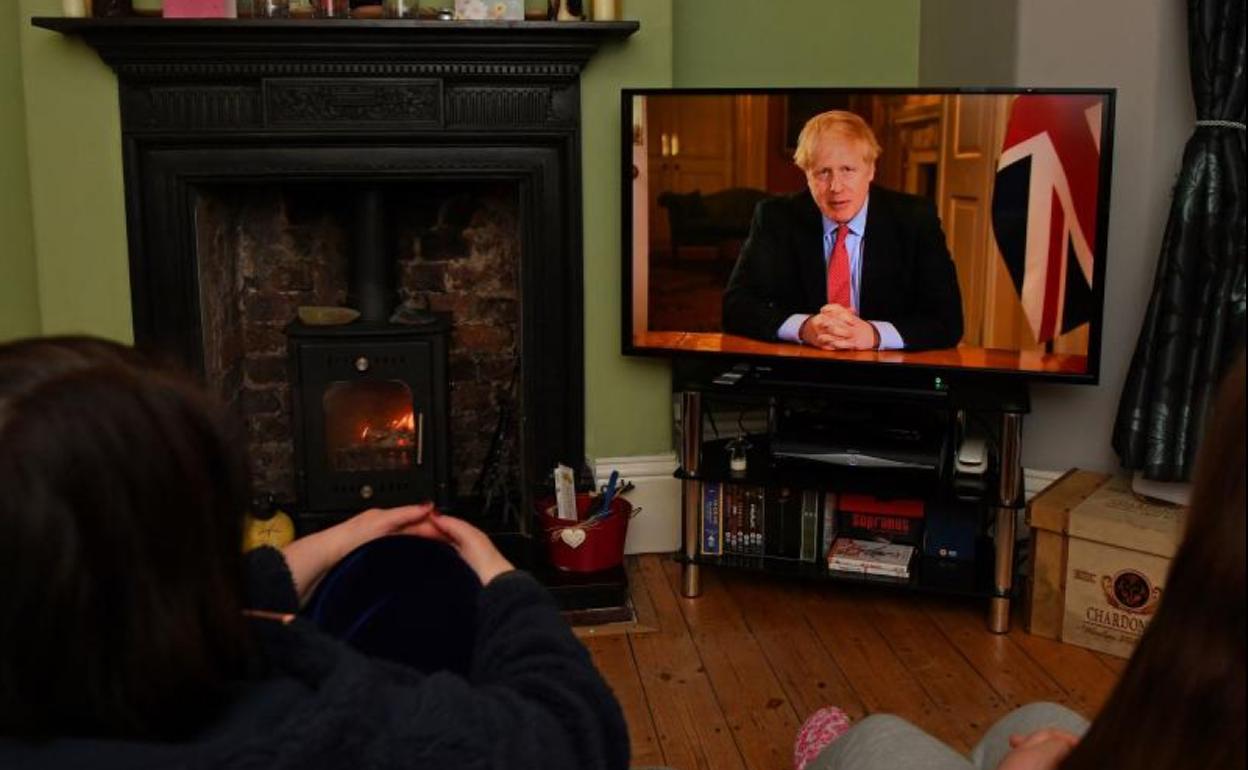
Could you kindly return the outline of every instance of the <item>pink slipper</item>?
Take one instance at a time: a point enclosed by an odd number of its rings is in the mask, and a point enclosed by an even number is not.
[[[850,728],[851,721],[847,714],[837,707],[830,706],[817,710],[806,720],[797,733],[794,749],[794,770],[803,770],[808,763],[821,753],[824,748],[838,738]]]

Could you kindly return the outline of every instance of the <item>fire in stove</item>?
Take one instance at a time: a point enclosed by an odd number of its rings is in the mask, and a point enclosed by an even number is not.
[[[409,411],[396,417],[364,422],[358,428],[356,441],[335,448],[333,458],[333,470],[350,471],[400,470],[423,463],[422,450],[423,415]]]

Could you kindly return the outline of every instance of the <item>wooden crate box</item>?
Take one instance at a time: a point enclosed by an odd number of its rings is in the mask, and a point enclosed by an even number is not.
[[[1034,499],[1029,509],[1035,559],[1028,597],[1028,631],[1037,634],[1128,658],[1162,598],[1170,560],[1182,536],[1186,509],[1141,498],[1131,491],[1129,478],[1077,471],[1069,472]]]

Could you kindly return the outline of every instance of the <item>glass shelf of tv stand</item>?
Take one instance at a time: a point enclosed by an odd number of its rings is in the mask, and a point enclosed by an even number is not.
[[[767,574],[779,578],[863,585],[917,592],[983,598],[994,597],[993,580],[993,543],[991,537],[983,536],[977,541],[977,559],[973,561],[956,561],[917,554],[911,564],[911,574],[908,579],[829,570],[823,558],[816,562],[802,562],[788,559],[730,554],[715,556],[698,554],[691,562],[697,565]],[[676,555],[677,562],[690,561],[682,555]]]
[[[769,437],[765,436],[750,436],[746,472],[740,473],[731,471],[729,461],[731,439],[719,439],[703,442],[698,472],[693,474],[681,468],[676,474],[681,479],[766,486],[782,486],[798,489],[816,489],[873,494],[883,497],[910,497],[932,499],[946,496],[941,476],[936,469],[897,467],[884,468],[834,465],[791,458],[781,458],[772,456]]]

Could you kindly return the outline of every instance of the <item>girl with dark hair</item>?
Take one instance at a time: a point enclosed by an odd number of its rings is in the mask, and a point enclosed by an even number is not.
[[[626,768],[629,742],[618,704],[540,584],[512,567],[477,528],[422,505],[367,512],[291,544],[282,552],[266,548],[240,553],[248,482],[240,451],[217,406],[194,386],[145,365],[131,348],[89,338],[45,338],[0,345],[0,768],[260,767],[269,768]],[[343,568],[367,548],[409,558],[417,544],[429,563],[449,564],[468,576],[472,591],[449,579],[473,603],[470,621],[456,629],[433,622],[422,626],[434,643],[463,634],[462,672],[420,663],[420,639],[388,658],[415,660],[415,668],[364,655],[297,616],[300,605],[340,591],[351,573]]]
[[[1245,549],[1246,545],[1245,361],[1242,355],[1225,378],[1198,462],[1185,536],[1171,564],[1163,600],[1104,708],[1092,723],[1056,703],[1031,704],[1009,714],[991,728],[968,759],[908,722],[891,715],[872,715],[851,728],[840,710],[829,708],[816,713],[803,727],[794,753],[797,770],[873,770],[877,768],[922,768],[926,770],[1180,770],[1228,770],[1246,767],[1246,705]]]

